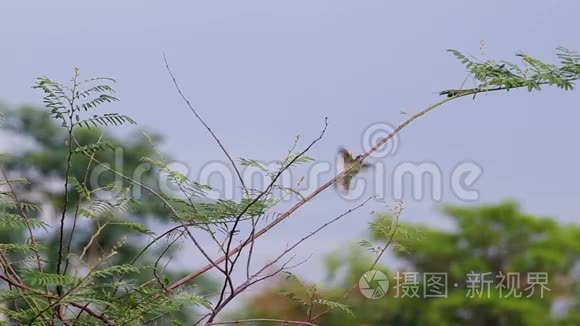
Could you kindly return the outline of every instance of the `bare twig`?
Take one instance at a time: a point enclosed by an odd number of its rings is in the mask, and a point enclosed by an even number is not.
[[[275,276],[284,270],[288,268],[292,268],[301,264],[306,261],[293,265],[295,266],[287,267],[287,266],[293,258],[291,258],[279,268],[273,272],[262,277],[256,278],[268,267],[265,267],[259,271],[254,274],[250,279],[244,282],[235,289],[228,297],[223,300],[223,302],[215,307],[209,317],[208,322],[206,325],[211,323],[220,311],[232,300],[238,295],[244,291],[249,287],[255,284],[264,280]]]
[[[159,285],[166,291],[167,291],[165,286],[161,280],[157,272],[158,265],[162,258],[165,254],[170,248],[179,238],[177,236],[162,252],[156,260],[154,266],[153,270],[153,274]]]
[[[252,224],[252,228],[249,237],[246,241],[250,241],[248,254],[246,262],[246,275],[248,281],[250,278],[250,271],[252,258],[254,250],[255,238],[254,239],[257,224],[261,216],[255,218],[252,216],[251,220]],[[301,137],[297,136],[294,142],[289,150],[288,149],[287,155],[283,162],[280,162],[280,169],[284,169],[286,165],[291,158],[294,151],[298,144],[300,138]],[[236,259],[238,258],[241,252],[240,250]],[[283,196],[279,199],[281,200],[285,197]],[[300,182],[296,185],[299,186]]]
[[[348,210],[336,217],[329,221],[328,221],[296,242],[291,246],[286,248],[278,257],[271,262],[267,264],[259,271],[253,275],[257,275],[276,263],[286,255],[297,247],[302,243],[316,234],[331,224],[335,222],[366,205],[373,197],[370,197],[364,201],[360,204]]]
[[[254,250],[254,241],[251,241],[246,262],[246,276],[248,280],[250,277],[250,272],[252,257]],[[255,219],[257,218],[252,217],[251,224],[252,222],[252,228],[249,236],[251,240],[252,239],[253,239],[255,234],[257,222],[258,222],[259,218]]]
[[[277,274],[285,268],[292,258],[282,266],[283,267],[274,273],[262,278],[255,280],[259,275],[282,259],[286,255],[297,247],[302,243],[316,234],[331,224],[339,220],[345,216],[359,209],[368,203],[373,197],[370,197],[356,207],[352,208],[329,221],[325,223],[299,240],[291,246],[287,247],[280,255],[270,262],[265,265],[255,273],[247,278],[248,279],[234,291],[232,291],[227,299],[221,304],[216,304],[216,307],[212,313],[209,320],[212,321],[215,317],[225,306],[225,305],[241,292],[245,290],[248,287],[258,282]]]
[[[183,100],[195,116],[203,125],[208,131],[217,143],[218,145],[224,153],[234,169],[239,179],[244,190],[247,195],[247,188],[244,182],[240,172],[232,158],[229,153],[221,142],[217,136],[207,124],[196,111],[193,106],[181,90],[177,81],[169,66],[165,53],[163,53],[163,57],[166,69],[171,77],[176,89]]]
[[[135,256],[131,262],[132,264],[142,256],[144,252],[148,250],[151,246],[160,240],[177,231],[182,228],[193,226],[198,226],[214,224],[218,222],[192,222],[190,223],[184,223],[173,227],[165,231],[165,232],[154,238]],[[234,223],[236,220],[230,220],[228,221],[223,221],[218,223]],[[245,218],[240,221],[249,220],[252,218]]]
[[[321,140],[325,133],[328,126],[328,119],[325,117],[324,127],[319,136],[319,137],[314,140],[301,152],[297,155],[273,177],[269,185],[244,208],[238,215],[229,235],[226,252],[230,253],[231,246],[236,230],[238,224],[243,215],[247,212],[248,209],[256,203],[269,192],[280,176],[294,163],[314,146],[317,142]],[[234,265],[240,255],[242,247],[238,246],[239,250],[232,254],[227,255],[224,257],[225,263],[225,271],[228,275],[233,269]],[[228,263],[230,256],[237,253],[238,254],[232,265],[230,271]],[[220,305],[224,298],[226,284],[224,283],[221,296],[216,306]],[[255,237],[253,236],[243,242],[245,244],[251,243]],[[171,286],[167,289],[172,290]]]

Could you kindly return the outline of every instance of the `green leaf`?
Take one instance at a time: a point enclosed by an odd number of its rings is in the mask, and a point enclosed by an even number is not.
[[[25,281],[30,284],[34,286],[62,285],[73,285],[77,284],[82,281],[80,278],[69,275],[65,275],[53,273],[43,272],[38,271],[34,270],[25,270],[22,274]]]

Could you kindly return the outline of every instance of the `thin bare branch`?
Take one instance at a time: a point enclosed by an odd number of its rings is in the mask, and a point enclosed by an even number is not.
[[[165,53],[163,53],[163,57],[166,69],[168,72],[173,82],[176,89],[183,100],[195,116],[202,124],[208,131],[217,143],[218,145],[224,153],[234,169],[239,179],[244,190],[247,195],[247,188],[244,182],[240,172],[232,158],[229,153],[221,142],[217,136],[208,125],[201,117],[195,109],[188,99],[183,93],[172,71],[169,66]]]
[[[292,159],[273,177],[269,185],[244,208],[238,215],[229,235],[226,252],[230,253],[231,245],[239,222],[242,217],[247,211],[251,207],[263,197],[267,195],[280,176],[293,164],[314,146],[319,141],[323,138],[328,126],[328,119],[325,117],[324,123],[324,127],[318,138],[314,139],[306,148]],[[237,255],[231,265],[231,269],[229,269],[229,258],[232,254],[224,256],[225,264],[225,272],[229,275],[233,269],[235,263],[239,257],[244,246],[237,246],[241,250],[236,251]],[[220,305],[224,298],[226,284],[224,283],[221,296],[216,306]],[[244,245],[252,242],[255,236],[252,236],[244,241]],[[172,290],[171,286],[167,289]],[[231,283],[229,287],[232,287]]]
[[[217,304],[209,320],[213,320],[215,317],[225,306],[229,302],[240,293],[252,285],[265,279],[272,277],[287,268],[287,264],[291,261],[293,257],[288,260],[282,267],[275,272],[264,277],[256,279],[259,275],[282,259],[286,255],[296,248],[302,243],[316,234],[328,226],[362,207],[368,203],[373,197],[370,197],[356,207],[352,208],[329,221],[325,223],[299,240],[291,246],[287,247],[280,255],[273,260],[262,267],[259,271],[248,277],[246,281],[239,286],[236,290],[231,292],[228,298],[222,304]],[[302,262],[298,264],[304,263]]]

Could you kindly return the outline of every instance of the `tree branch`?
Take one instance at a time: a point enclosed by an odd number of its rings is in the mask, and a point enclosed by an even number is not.
[[[179,94],[184,101],[195,116],[209,132],[224,153],[231,164],[237,175],[241,183],[244,190],[247,195],[247,188],[244,182],[240,172],[232,158],[219,139],[213,131],[201,117],[194,108],[190,102],[187,98],[182,92],[176,79],[169,66],[165,53],[163,53],[163,57],[166,69],[168,72]]]
[[[228,254],[223,256],[199,270],[191,273],[170,285],[167,289],[173,290],[213,268],[213,267],[226,261],[226,258],[239,252],[250,242],[266,233],[291,215],[297,210],[333,184],[338,180],[345,176],[351,169],[346,169],[324,184],[315,190],[309,195],[298,202],[288,210],[263,228],[256,232],[254,236],[250,240],[244,242],[235,248],[228,251]],[[423,110],[411,117],[400,125],[390,134],[380,141],[368,151],[361,156],[360,160],[363,161],[370,155],[376,151],[412,122],[438,107],[452,100],[466,96],[483,92],[486,90],[473,89],[466,92],[455,95],[430,105]]]

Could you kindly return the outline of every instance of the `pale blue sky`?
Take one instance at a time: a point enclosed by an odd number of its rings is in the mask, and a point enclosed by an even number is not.
[[[439,99],[437,90],[459,87],[466,75],[462,66],[444,50],[453,48],[478,56],[480,52],[480,40],[484,40],[486,57],[512,60],[519,50],[552,62],[557,45],[580,50],[577,16],[580,3],[571,1],[491,1],[479,2],[453,1],[210,1],[60,1],[56,2],[4,1],[0,4],[0,100],[14,105],[42,103],[39,94],[29,87],[38,75],[66,81],[76,65],[85,76],[108,76],[118,79],[117,92],[122,101],[106,109],[131,115],[141,125],[166,135],[166,150],[196,170],[209,160],[223,160],[222,153],[179,99],[163,66],[162,51],[167,55],[185,93],[235,156],[270,160],[280,158],[298,133],[306,141],[318,135],[324,115],[330,117],[328,135],[310,153],[321,160],[333,160],[337,146],[344,145],[356,152],[361,151],[360,138],[365,126],[381,120],[395,125],[405,118],[399,111],[415,111]],[[402,131],[398,155],[388,158],[392,163],[433,161],[445,172],[464,160],[476,161],[485,171],[476,185],[481,194],[480,204],[511,198],[520,201],[527,212],[553,216],[564,222],[577,222],[579,210],[580,158],[578,151],[579,91],[567,92],[547,88],[541,93],[528,94],[524,91],[490,94],[449,104]],[[262,259],[272,256],[288,242],[355,204],[340,200],[331,189],[259,242],[263,243]],[[331,249],[346,248],[345,239],[360,240],[364,235],[369,211],[382,208],[375,204],[333,226],[301,248],[299,257],[314,256],[298,271],[319,274],[319,257]],[[408,200],[403,220],[441,225],[442,219],[434,212],[437,202]],[[456,202],[447,188],[443,202]]]

